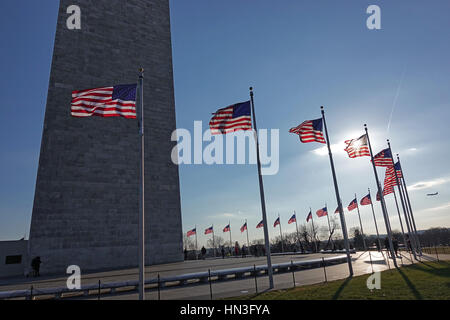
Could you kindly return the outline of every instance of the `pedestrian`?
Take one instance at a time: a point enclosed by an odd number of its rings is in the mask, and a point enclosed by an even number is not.
[[[398,255],[398,250],[399,246],[398,241],[399,240],[395,239],[394,238],[393,243],[395,254],[397,257]]]
[[[184,254],[184,260],[186,261],[188,257],[188,252],[186,248],[185,247]]]
[[[206,252],[206,248],[203,246],[201,250],[202,258],[204,260],[205,260]]]
[[[225,250],[223,246],[222,245],[221,251],[223,260],[224,258],[225,260]]]

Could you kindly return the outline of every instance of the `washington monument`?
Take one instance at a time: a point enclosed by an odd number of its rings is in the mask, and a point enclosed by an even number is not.
[[[138,68],[142,67],[146,70],[145,93],[145,215],[146,265],[179,261],[183,260],[182,231],[178,167],[172,163],[171,154],[174,144],[170,138],[176,127],[169,4],[169,0],[61,0],[59,10],[38,170],[30,234],[29,258],[40,257],[42,261],[41,273],[65,273],[68,266],[77,265],[83,270],[95,270],[133,267],[138,265],[138,225],[139,215],[140,140],[137,120],[121,118],[72,118],[70,110],[72,91],[125,84],[138,83]],[[79,8],[80,19],[78,28],[70,28],[68,20],[71,16],[70,6]]]

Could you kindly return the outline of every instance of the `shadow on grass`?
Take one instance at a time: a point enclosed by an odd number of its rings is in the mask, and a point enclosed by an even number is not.
[[[348,277],[341,285],[335,293],[332,298],[332,300],[338,300],[342,292],[349,283],[353,278],[354,277]]]
[[[416,288],[414,285],[400,268],[397,270],[404,280],[405,282],[411,290],[415,297],[419,300],[423,300],[423,296],[420,293]]]

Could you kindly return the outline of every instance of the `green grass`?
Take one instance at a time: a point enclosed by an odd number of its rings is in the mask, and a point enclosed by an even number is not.
[[[255,295],[235,298],[237,299],[254,300],[450,300],[450,262],[425,262],[401,268],[385,271],[381,273],[381,289],[371,291],[367,288],[366,283],[369,275],[360,276],[331,282],[327,283],[301,287],[287,290],[280,290],[267,292],[256,296]]]

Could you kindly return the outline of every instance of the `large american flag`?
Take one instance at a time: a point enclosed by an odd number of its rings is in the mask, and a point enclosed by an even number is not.
[[[371,197],[371,196],[369,193],[368,195],[361,199],[360,204],[363,206],[372,204]]]
[[[382,167],[392,167],[394,164],[392,160],[392,155],[390,149],[386,149],[374,156],[374,160],[375,166]]]
[[[313,120],[303,122],[302,124],[297,127],[290,129],[290,133],[298,134],[302,143],[318,142],[321,143],[326,144],[326,142],[323,133],[323,119],[319,119]]]
[[[245,223],[241,228],[240,230],[242,234],[246,229],[247,231],[247,223]]]
[[[348,154],[350,158],[354,158],[366,156],[370,156],[370,151],[369,151],[367,135],[365,134],[359,138],[345,141],[345,142],[347,146],[345,150]]]
[[[71,115],[79,118],[95,116],[104,117],[122,117],[132,119],[136,119],[136,94],[137,84],[131,84],[129,85],[119,85],[111,87],[105,87],[72,92]]]
[[[327,208],[325,208],[327,207],[323,208],[317,211],[316,213],[318,217],[323,217],[328,215]]]
[[[224,233],[229,232],[230,232],[231,228],[230,225],[227,225],[223,230]]]
[[[400,162],[397,162],[395,165],[395,169],[397,173],[398,178],[401,179],[403,178],[402,168],[401,167]]]
[[[355,199],[349,204],[348,209],[350,211],[352,211],[357,208],[357,199]]]
[[[196,229],[197,228],[193,229],[187,232],[187,237],[189,237],[195,235],[196,235]]]
[[[215,135],[231,133],[237,131],[244,130],[242,131],[252,130],[251,111],[251,104],[249,100],[248,102],[240,103],[218,110],[214,115],[210,122],[210,126],[211,134]]]
[[[213,227],[211,227],[205,230],[205,235],[213,233],[214,231]]]

